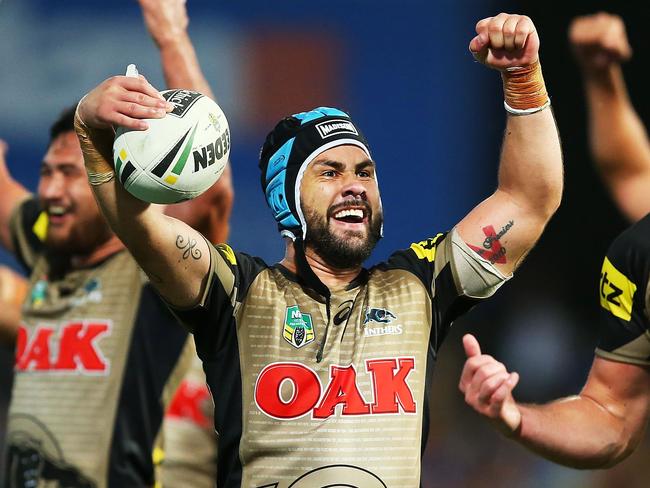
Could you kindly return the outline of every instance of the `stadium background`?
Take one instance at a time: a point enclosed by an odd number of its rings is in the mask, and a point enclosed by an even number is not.
[[[588,159],[582,85],[566,41],[567,24],[574,15],[603,9],[623,14],[636,56],[625,68],[632,97],[644,120],[650,115],[644,74],[650,8],[628,2],[565,2],[561,7],[540,1],[331,0],[324,2],[189,0],[190,31],[205,73],[230,121],[233,142],[232,159],[236,195],[232,223],[231,246],[273,261],[279,259],[283,249],[260,191],[256,156],[265,133],[280,116],[322,104],[349,109],[369,140],[378,168],[386,221],[386,235],[373,256],[373,263],[387,256],[390,251],[449,228],[495,188],[499,146],[505,118],[499,76],[475,63],[466,49],[477,20],[501,11],[524,13],[534,18],[542,40],[541,59],[563,141],[566,169],[566,189],[563,205],[516,277],[496,297],[456,323],[443,348],[434,381],[433,420],[423,470],[424,487],[642,487],[649,473],[647,443],[619,468],[605,472],[579,472],[552,465],[499,438],[465,406],[456,387],[463,359],[460,337],[468,329],[476,333],[486,349],[523,375],[516,397],[537,402],[577,391],[585,379],[596,339],[597,286],[601,261],[611,239],[625,226]],[[11,173],[29,188],[36,189],[40,160],[46,149],[48,126],[60,111],[108,76],[121,73],[131,61],[158,87],[163,88],[158,55],[143,26],[137,4],[131,0],[101,2],[86,0],[0,0],[0,86],[1,94],[0,137],[10,144],[8,160]],[[11,351],[0,352],[0,411],[4,417],[10,390]],[[2,254],[0,261],[15,266],[10,256]]]

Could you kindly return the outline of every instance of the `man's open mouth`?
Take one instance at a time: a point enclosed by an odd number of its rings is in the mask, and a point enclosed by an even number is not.
[[[333,214],[333,218],[339,221],[347,223],[360,223],[364,222],[366,215],[366,211],[361,208],[349,208],[343,209],[337,211]]]

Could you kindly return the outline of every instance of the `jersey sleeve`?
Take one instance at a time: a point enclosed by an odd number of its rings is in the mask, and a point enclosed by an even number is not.
[[[602,265],[598,289],[600,308],[600,336],[596,352],[598,356],[617,361],[642,365],[650,365],[650,338],[648,312],[648,302],[649,298],[648,283],[650,268],[650,243],[648,239],[650,232],[650,216],[643,219],[620,235],[610,247]]]
[[[432,300],[432,310],[435,332],[431,334],[432,341],[439,345],[452,322],[478,302],[493,295],[511,276],[505,276],[491,263],[474,252],[461,238],[455,228],[447,233],[442,233],[420,242],[411,244],[410,248],[393,254],[389,260],[389,265],[405,269],[415,274],[427,288]]]
[[[181,322],[194,334],[198,355],[205,360],[213,358],[219,350],[230,342],[236,341],[236,332],[233,325],[234,317],[238,305],[256,276],[268,266],[260,259],[252,257],[246,254],[235,252],[226,244],[210,245],[211,260],[207,283],[204,292],[197,305],[189,309],[182,309],[175,307],[170,307]]]
[[[11,238],[15,252],[15,256],[27,272],[31,271],[39,255],[43,253],[44,247],[43,242],[45,239],[47,231],[47,215],[41,209],[37,199],[34,196],[26,199],[21,203],[17,205],[11,217],[9,225]]]

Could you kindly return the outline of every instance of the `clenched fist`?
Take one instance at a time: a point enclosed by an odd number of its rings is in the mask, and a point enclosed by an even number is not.
[[[497,361],[489,355],[481,354],[480,345],[474,336],[468,334],[463,337],[463,344],[467,358],[461,376],[459,388],[464,395],[466,403],[479,413],[491,420],[500,431],[508,436],[512,435],[519,427],[521,423],[521,413],[511,393],[519,381],[518,373],[509,373],[503,364]]]
[[[623,20],[618,16],[602,12],[592,15],[577,17],[573,20],[569,29],[569,40],[575,55],[583,69],[590,71],[599,71],[607,68],[612,64],[618,64],[631,58],[632,50],[629,44]]]
[[[491,68],[503,71],[509,68],[527,66],[537,61],[540,42],[534,25],[529,16],[501,13],[496,16],[483,19],[476,24],[476,36],[470,41],[469,49],[477,60]]]

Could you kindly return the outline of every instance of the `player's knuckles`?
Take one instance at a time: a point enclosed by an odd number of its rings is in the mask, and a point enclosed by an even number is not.
[[[489,23],[493,18],[494,17],[490,17],[479,20],[476,24],[475,27],[476,32],[480,34],[480,31],[485,31]]]
[[[505,26],[504,24],[502,31],[505,37],[508,38],[514,38],[515,35],[517,31],[515,26],[511,24],[506,24]]]
[[[465,393],[464,398],[466,403],[474,408],[475,410],[479,410],[481,407],[480,403],[478,400],[478,394],[475,390],[470,389]]]
[[[119,85],[122,77],[115,75],[117,76],[112,76],[105,80],[104,85],[109,86]]]
[[[501,386],[508,376],[506,373],[502,373],[498,374],[495,374],[483,381],[481,385],[480,396],[485,397],[489,397],[495,392],[497,388]]]
[[[485,359],[476,369],[473,376],[483,379],[488,375],[488,376],[495,373],[500,369],[504,368],[503,364],[499,362],[493,358],[488,356]]]
[[[502,34],[503,28],[503,22],[498,19],[492,19],[494,20],[490,22],[487,27],[488,33],[491,35],[497,35]]]

